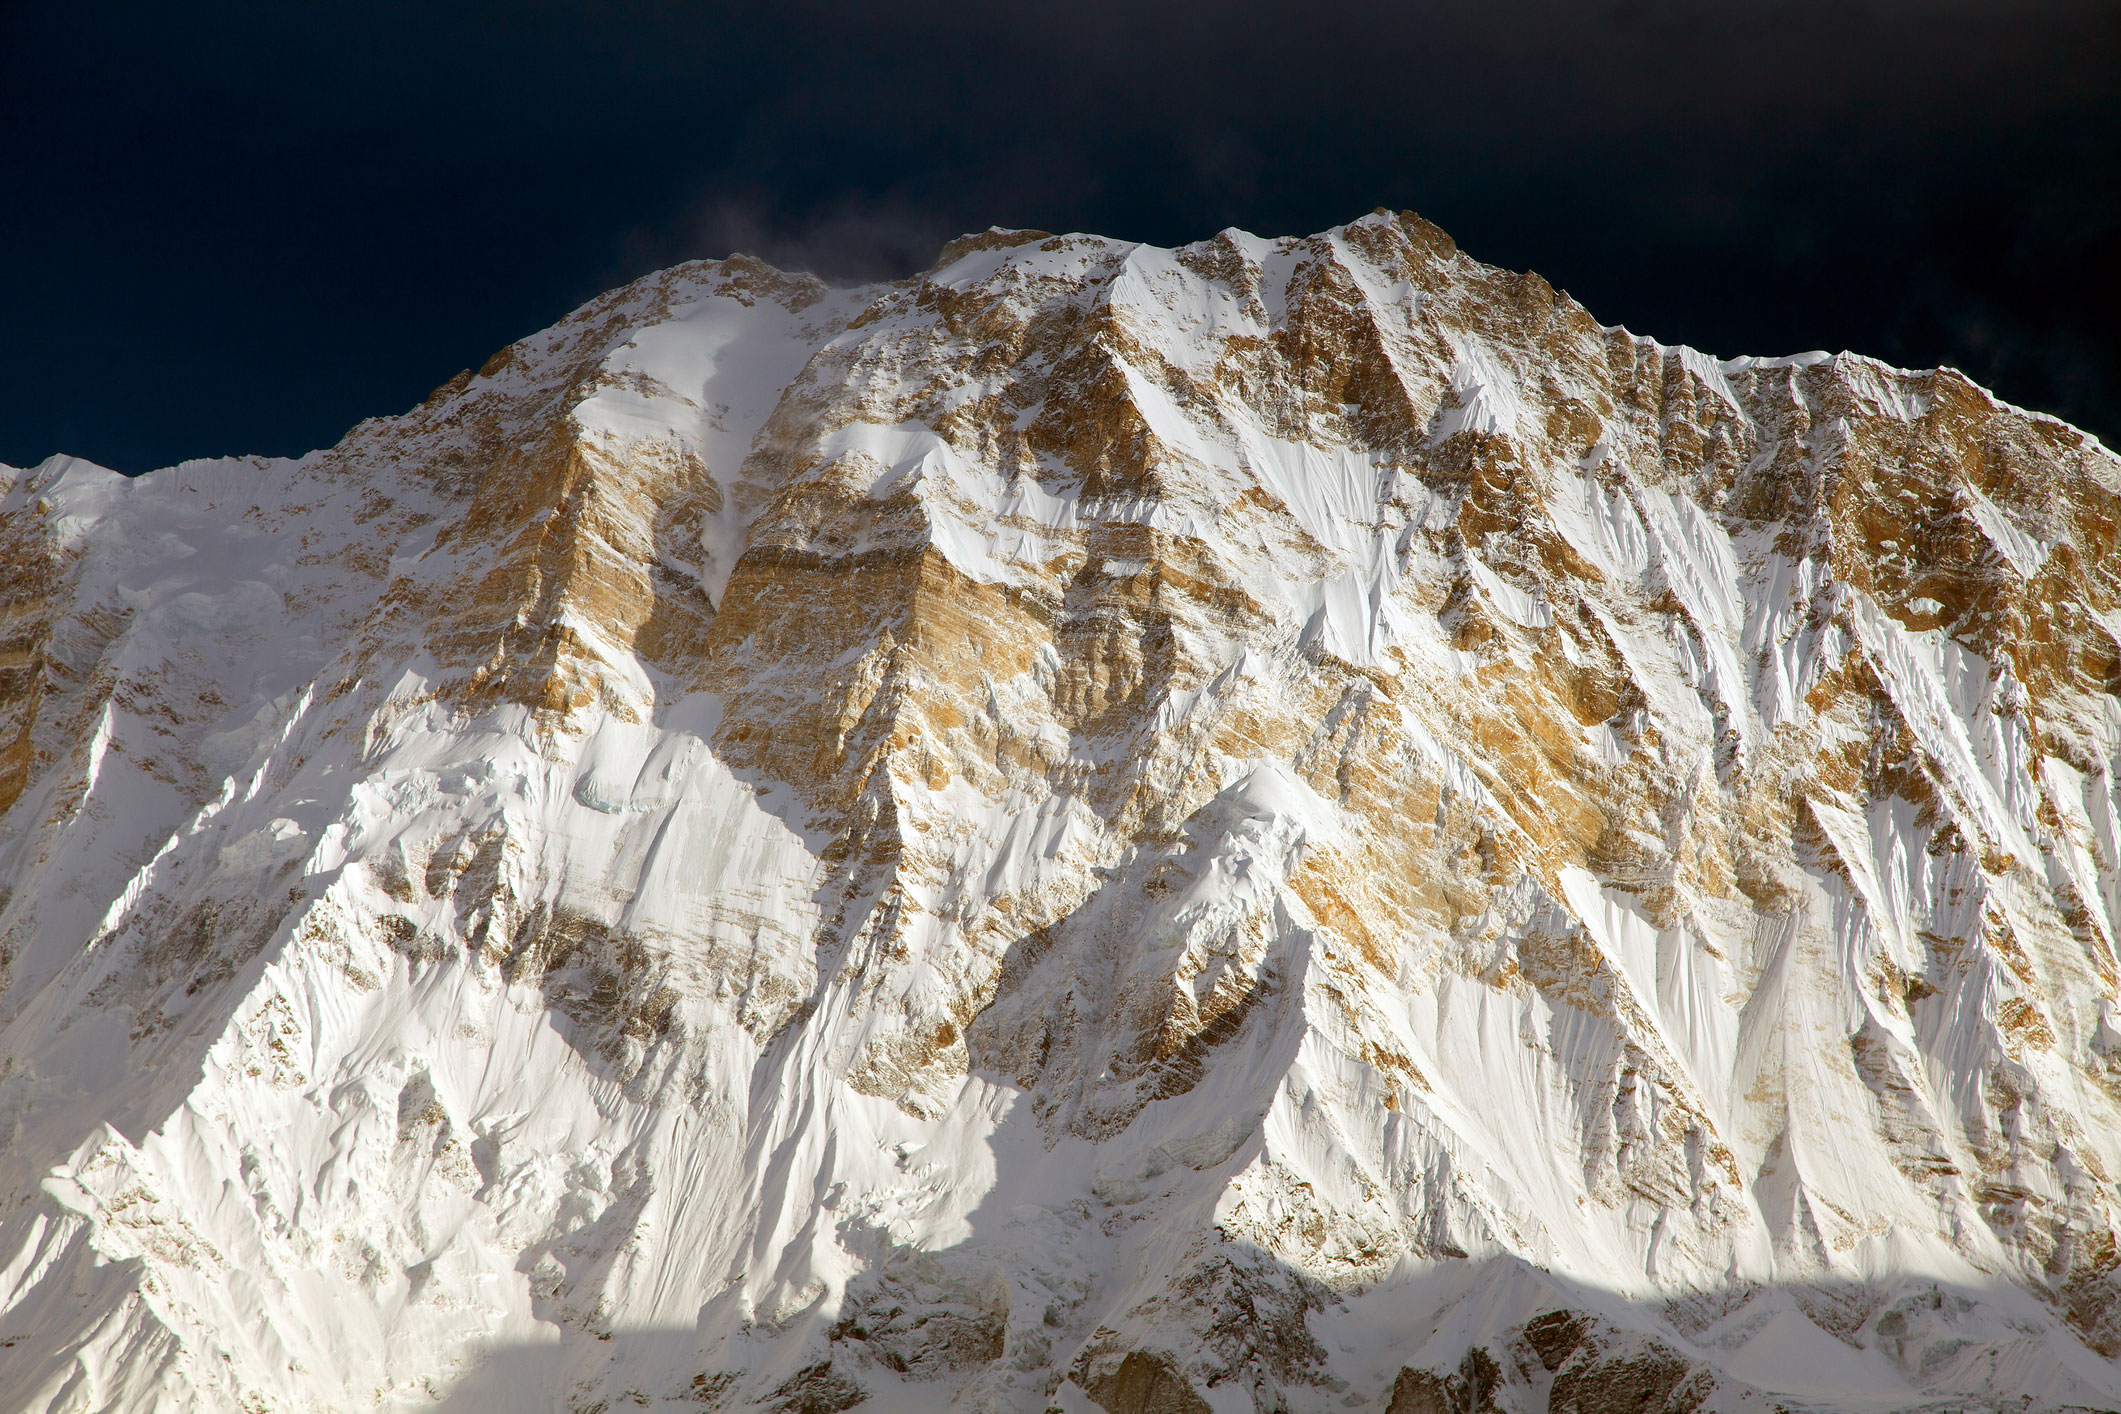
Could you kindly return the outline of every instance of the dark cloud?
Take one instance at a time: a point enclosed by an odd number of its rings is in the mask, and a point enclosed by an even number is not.
[[[1848,346],[1910,364],[1955,363],[2021,401],[2121,439],[2121,8],[2107,0],[1787,0],[1783,3],[1205,3],[713,5],[639,1],[16,4],[0,10],[0,359],[0,459],[24,462],[64,448],[135,470],[187,455],[325,444],[360,416],[404,407],[441,379],[610,284],[679,258],[743,249],[841,279],[920,269],[947,236],[992,224],[1087,230],[1170,244],[1234,224],[1265,233],[1312,231],[1380,205],[1420,209],[1485,260],[1540,270],[1608,320],[1722,353]]]

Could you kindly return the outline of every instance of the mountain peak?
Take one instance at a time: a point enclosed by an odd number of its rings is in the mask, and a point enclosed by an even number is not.
[[[1179,249],[997,228],[952,242],[922,277],[843,290],[739,256],[648,275],[301,461],[195,463],[127,481],[63,460],[9,474],[0,508],[0,872],[0,1386],[97,1408],[351,1407],[1189,1409],[1877,1408],[2114,1401],[2120,1112],[2121,462],[2089,436],[1997,401],[1961,376],[1845,356],[1723,360],[1607,327],[1538,277],[1479,265],[1419,216],[1381,212],[1304,239],[1226,232]]]

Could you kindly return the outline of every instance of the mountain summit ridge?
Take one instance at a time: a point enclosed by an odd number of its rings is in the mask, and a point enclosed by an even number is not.
[[[0,1385],[29,1409],[609,1408],[1270,1410],[2099,1408],[2121,1400],[2121,959],[2121,460],[2075,428],[2000,403],[1961,376],[1843,355],[1719,360],[1603,326],[1541,279],[1479,265],[1420,217],[1379,213],[1306,239],[1223,234],[1180,249],[999,229],[955,241],[922,276],[845,290],[740,256],[648,275],[307,458],[190,463],[131,481],[65,457],[6,474],[0,531]]]

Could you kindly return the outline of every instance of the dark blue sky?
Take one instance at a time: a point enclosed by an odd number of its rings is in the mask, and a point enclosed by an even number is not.
[[[1724,355],[1848,347],[1911,365],[1952,362],[2005,394],[2121,441],[2121,4],[2100,0],[1485,3],[889,4],[327,0],[167,5],[0,1],[0,460],[24,464],[63,449],[133,472],[193,455],[296,452],[334,441],[357,419],[407,408],[436,384],[606,287],[676,259],[745,249],[842,279],[918,270],[951,234],[999,223],[1179,243],[1234,224],[1265,234],[1310,232],[1380,205],[1422,211],[1483,260],[1540,271],[1608,321]]]

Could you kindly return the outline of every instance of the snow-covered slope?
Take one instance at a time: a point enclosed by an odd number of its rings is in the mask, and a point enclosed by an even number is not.
[[[737,258],[652,275],[299,462],[194,462],[131,481],[69,458],[0,472],[0,1409],[123,1409],[1442,1411],[2121,1408],[2121,963],[2121,463],[2093,440],[1940,371],[1913,374],[1850,355],[1719,361],[1605,327],[1539,280],[1478,265],[1419,218],[1380,214],[1302,241],[1228,233],[1180,250],[1000,230],[954,243],[923,277],[842,291]]]

